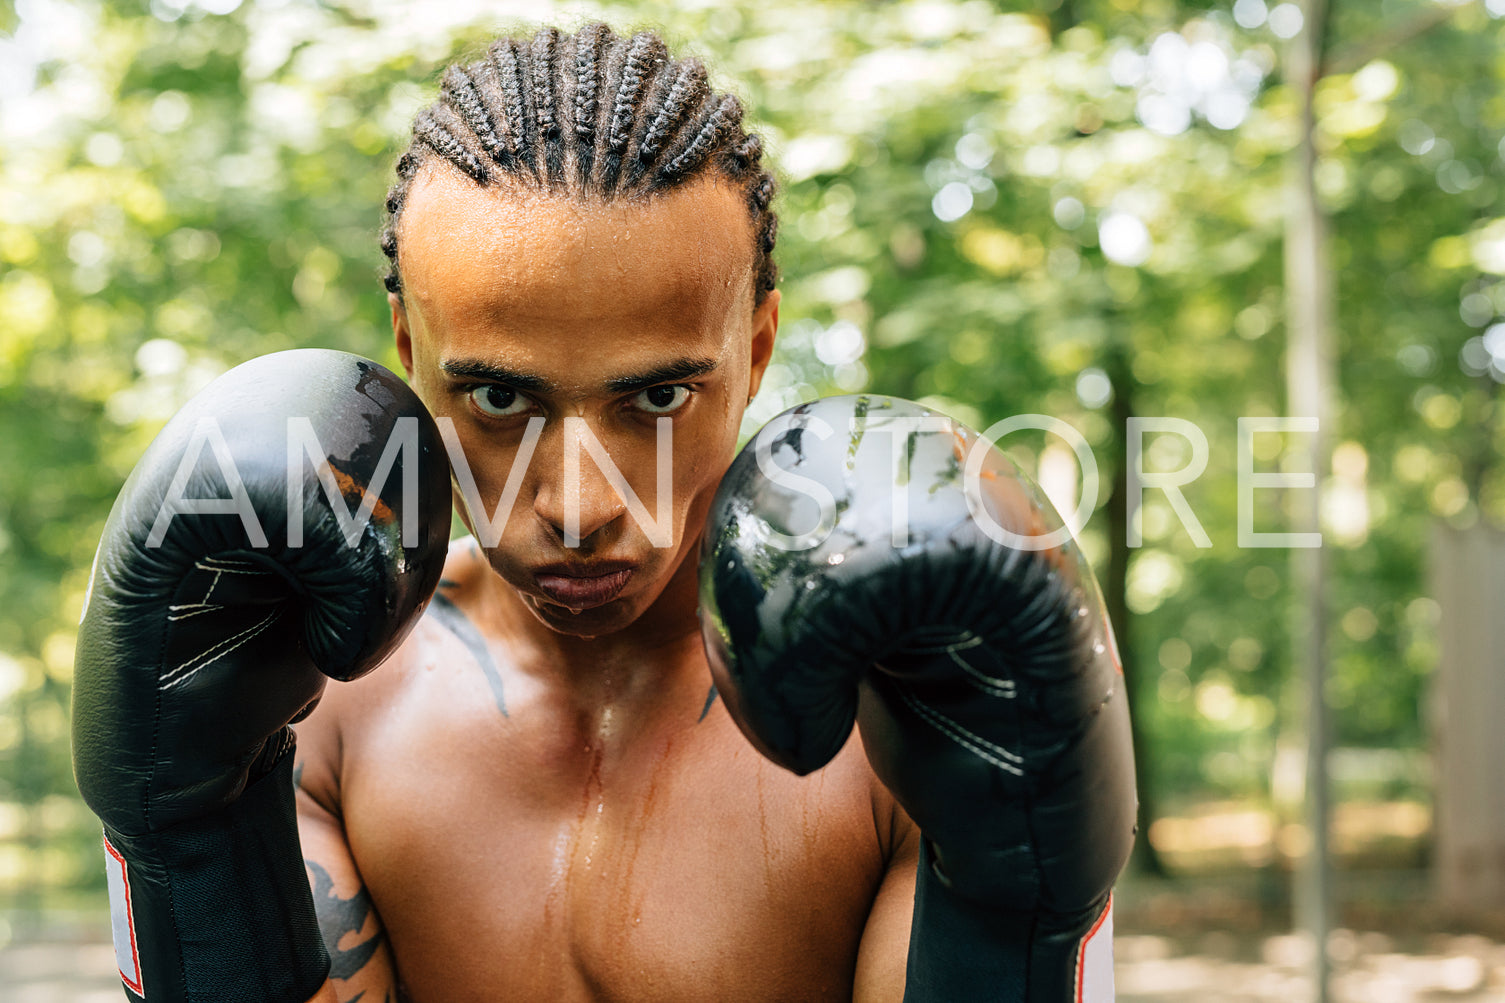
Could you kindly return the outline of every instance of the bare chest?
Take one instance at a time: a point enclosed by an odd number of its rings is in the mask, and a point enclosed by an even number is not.
[[[854,742],[825,771],[800,779],[765,762],[738,734],[718,702],[704,719],[670,735],[576,740],[537,732],[520,706],[504,721],[478,701],[463,711],[416,708],[383,728],[382,746],[353,749],[343,781],[343,804],[350,847],[387,930],[401,976],[414,1003],[516,1000],[849,999],[858,941],[883,869],[861,750]]]

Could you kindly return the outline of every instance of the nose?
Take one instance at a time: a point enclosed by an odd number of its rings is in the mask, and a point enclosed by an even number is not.
[[[604,447],[584,418],[567,417],[557,426],[560,430],[551,456],[541,456],[541,476],[534,495],[533,506],[535,512],[568,547],[589,547],[599,542],[609,528],[626,514],[628,508],[602,468],[611,461]]]

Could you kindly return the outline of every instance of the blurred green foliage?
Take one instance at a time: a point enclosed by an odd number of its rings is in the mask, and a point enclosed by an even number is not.
[[[1297,141],[1296,105],[1278,59],[1295,8],[1140,0],[1045,0],[1019,8],[979,0],[896,3],[385,4],[374,0],[25,0],[0,6],[0,701],[0,890],[101,885],[92,820],[75,800],[66,749],[73,638],[94,546],[115,491],[160,423],[209,378],[249,356],[296,346],[343,347],[394,365],[377,240],[383,196],[413,113],[433,95],[442,66],[529,18],[656,25],[745,97],[781,173],[783,320],[780,350],[750,423],[816,394],[866,388],[923,399],[979,427],[1020,412],[1057,415],[1092,443],[1104,483],[1083,543],[1099,569],[1120,577],[1133,624],[1125,648],[1159,802],[1213,795],[1269,799],[1289,664],[1287,551],[1238,548],[1237,418],[1284,414],[1281,266],[1286,154]],[[1437,606],[1424,596],[1425,541],[1432,519],[1462,523],[1505,516],[1496,386],[1505,357],[1505,227],[1499,203],[1505,109],[1505,3],[1337,2],[1329,72],[1319,85],[1319,188],[1333,222],[1340,305],[1341,416],[1332,471],[1322,471],[1333,569],[1332,695],[1341,745],[1424,751],[1426,681],[1435,661]],[[1142,546],[1127,552],[1109,527],[1109,494],[1122,488],[1128,415],[1184,418],[1206,433],[1210,463],[1184,493],[1213,544],[1200,549],[1160,493],[1146,493]],[[1056,494],[1074,489],[1057,440],[1025,432],[1008,445]],[[1146,470],[1175,471],[1191,459],[1185,440],[1167,433],[1145,438]],[[1256,529],[1284,530],[1280,491],[1256,494]],[[1281,469],[1280,437],[1256,441],[1256,467]]]

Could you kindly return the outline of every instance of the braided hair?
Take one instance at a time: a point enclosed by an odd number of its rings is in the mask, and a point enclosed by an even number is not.
[[[434,157],[447,161],[483,187],[507,176],[542,188],[606,199],[640,196],[671,189],[711,173],[728,179],[743,192],[755,239],[755,306],[774,288],[778,272],[772,260],[778,221],[770,206],[777,183],[762,163],[763,140],[742,130],[744,107],[734,95],[713,93],[700,60],[671,58],[662,39],[651,30],[620,38],[606,25],[595,22],[570,35],[548,26],[526,39],[501,38],[490,45],[485,58],[445,70],[438,100],[416,115],[410,145],[396,163],[397,181],[388,192],[381,246],[390,264],[383,280],[388,291],[402,297],[397,251],[397,228],[413,177]]]

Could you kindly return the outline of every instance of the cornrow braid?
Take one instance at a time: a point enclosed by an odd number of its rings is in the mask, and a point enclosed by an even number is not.
[[[688,112],[707,97],[709,93],[705,68],[699,61],[691,59],[682,64],[638,146],[628,181],[632,183],[638,180],[657,156],[675,136]]]
[[[474,135],[485,153],[496,163],[505,167],[515,158],[515,150],[505,144],[497,134],[490,115],[477,92],[475,84],[467,70],[459,66],[451,66],[445,73],[442,90],[450,106],[458,112]]]
[[[416,115],[410,145],[396,163],[397,180],[388,193],[380,245],[388,263],[384,286],[401,298],[402,284],[398,264],[398,225],[412,181],[423,165],[435,159],[450,163],[481,187],[500,183],[502,178],[605,200],[640,197],[677,188],[705,175],[726,178],[742,192],[750,219],[755,259],[755,304],[761,304],[778,281],[773,257],[778,222],[772,208],[777,182],[763,165],[764,141],[743,129],[744,105],[733,95],[712,93],[705,66],[697,59],[673,59],[658,34],[646,31],[624,38],[597,22],[569,35],[547,26],[528,38],[501,38],[490,45],[484,59],[445,70],[437,101]]]
[[[712,150],[720,146],[730,131],[739,127],[743,116],[742,104],[735,96],[727,95],[720,100],[700,124],[689,146],[672,159],[661,171],[668,177],[675,177],[688,173],[696,168],[707,159]]]
[[[539,31],[532,40],[530,51],[532,63],[530,76],[533,95],[533,105],[539,143],[539,170],[541,178],[547,183],[562,179],[562,166],[564,157],[555,84],[555,53],[559,37],[558,30],[551,27]]]
[[[608,193],[617,187],[621,169],[635,122],[643,116],[646,107],[644,91],[652,72],[663,60],[657,57],[663,50],[663,43],[657,36],[647,32],[640,32],[632,38],[623,60],[613,102],[610,124],[605,139],[604,149],[598,152],[599,180]]]
[[[503,38],[490,47],[488,62],[498,81],[497,104],[502,116],[500,124],[508,136],[514,156],[529,169],[533,169],[522,71],[517,41]]]
[[[397,258],[397,233],[398,217],[403,206],[409,185],[422,163],[422,158],[411,148],[399,158],[396,167],[398,182],[389,191],[385,203],[387,222],[381,233],[380,245],[389,262],[389,267],[383,278],[383,283],[388,292],[401,296],[402,292],[399,273],[396,266]]]
[[[452,120],[458,117],[453,109],[444,105],[421,110],[415,121],[414,136],[432,150],[457,166],[480,185],[484,186],[490,181],[490,174],[486,166],[473,150],[468,147],[454,128]]]
[[[594,160],[594,151],[601,94],[601,76],[604,44],[610,40],[610,32],[604,24],[595,24],[584,30],[576,38],[574,92],[574,122],[576,174],[579,182],[584,183],[591,177]]]

